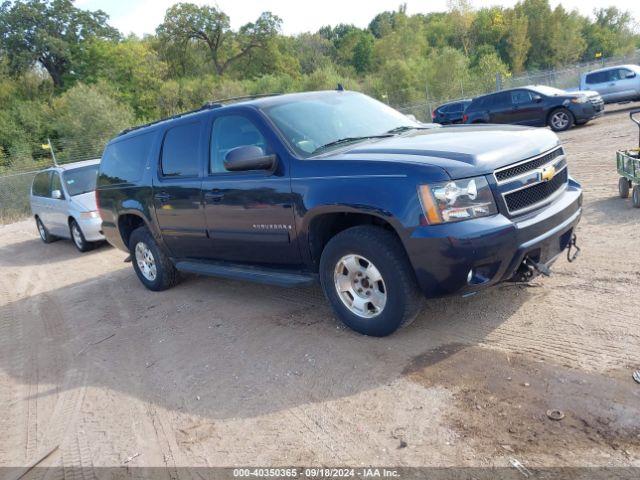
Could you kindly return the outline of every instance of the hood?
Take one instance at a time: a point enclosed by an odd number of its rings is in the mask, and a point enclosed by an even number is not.
[[[78,210],[83,211],[93,211],[97,210],[97,206],[95,196],[95,191],[89,192],[74,196],[71,197],[71,201],[77,206]]]
[[[441,167],[454,179],[492,173],[496,169],[542,153],[559,145],[559,138],[547,128],[532,128],[507,125],[455,125],[446,127],[415,131],[409,134],[362,143],[339,152],[334,152],[326,159],[380,161],[395,161],[403,163],[418,163]]]

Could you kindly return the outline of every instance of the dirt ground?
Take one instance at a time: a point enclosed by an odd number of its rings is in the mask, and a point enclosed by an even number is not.
[[[550,466],[640,466],[640,386],[630,376],[640,365],[640,212],[616,195],[615,149],[636,146],[639,130],[628,120],[628,104],[587,125],[562,134],[572,175],[584,183],[584,215],[577,234],[583,252],[577,263],[557,262],[553,276],[536,281],[530,286],[502,285],[475,297],[431,301],[414,324],[390,337],[376,340],[358,335],[336,324],[318,288],[287,289],[193,276],[163,294],[144,290],[121,252],[107,246],[80,255],[68,240],[43,245],[31,220],[0,227],[0,466],[25,466],[58,445],[42,465],[96,467],[128,465],[135,466],[276,466],[293,465],[486,466],[508,467],[512,458],[531,468]],[[551,421],[545,412],[558,408],[565,418]]]

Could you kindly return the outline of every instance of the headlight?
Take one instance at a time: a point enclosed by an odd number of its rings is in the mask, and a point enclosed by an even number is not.
[[[81,212],[80,215],[81,218],[86,219],[92,219],[99,218],[100,216],[98,211],[97,210],[95,211]]]
[[[435,224],[458,221],[496,214],[497,208],[491,190],[487,181],[483,176],[474,178],[458,180],[437,184],[419,186],[419,194],[424,212],[429,224]]]
[[[580,104],[587,103],[588,101],[588,97],[584,95],[582,95],[571,99],[572,104],[573,103]]]

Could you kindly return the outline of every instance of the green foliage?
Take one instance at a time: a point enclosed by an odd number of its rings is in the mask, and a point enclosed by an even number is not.
[[[107,16],[103,11],[90,12],[75,7],[71,0],[24,0],[13,2],[4,2],[0,7],[0,36],[2,43],[0,50],[6,55],[11,70],[15,73],[29,70],[36,61],[48,71],[56,87],[62,87],[67,77],[72,76],[71,72],[75,60],[90,38],[103,38],[115,40],[120,36],[117,31],[106,24]]]
[[[51,109],[52,121],[51,125],[57,136],[63,140],[59,143],[62,148],[58,154],[61,160],[76,160],[91,157],[100,156],[106,142],[118,132],[134,123],[134,117],[130,107],[124,105],[108,94],[109,88],[103,82],[96,85],[86,85],[79,83],[54,100]]]
[[[349,89],[363,91],[394,106],[417,105],[424,111],[424,101],[473,96],[494,89],[497,73],[504,78],[525,71],[593,60],[596,52],[605,57],[626,54],[640,47],[640,37],[629,14],[615,7],[597,9],[593,19],[560,7],[551,8],[549,0],[521,0],[510,9],[496,6],[473,9],[469,0],[449,0],[447,11],[408,16],[406,6],[376,15],[365,30],[345,23],[293,36],[279,34],[282,20],[266,11],[254,21],[234,30],[226,13],[213,6],[178,3],[168,9],[154,36],[124,38],[108,24],[108,17],[101,11],[91,12],[75,7],[71,0],[0,0],[0,172],[34,169],[51,158],[40,146],[50,136],[62,160],[99,155],[103,143],[119,129],[198,107],[210,100],[250,94],[334,89],[339,82]]]
[[[263,12],[254,23],[248,23],[241,27],[238,32],[231,31],[229,18],[225,13],[212,6],[200,6],[189,3],[179,3],[172,6],[167,10],[164,21],[157,29],[158,36],[165,42],[171,42],[184,45],[191,41],[203,42],[209,50],[211,60],[218,75],[224,75],[229,66],[255,49],[264,48],[270,40],[275,37],[282,23],[280,18],[268,12]]]

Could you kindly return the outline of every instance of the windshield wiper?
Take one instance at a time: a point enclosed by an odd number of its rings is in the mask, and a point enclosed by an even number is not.
[[[382,138],[387,138],[393,135],[390,133],[386,133],[386,134],[355,137],[347,137],[336,140],[323,145],[315,149],[312,153],[312,155],[331,147],[341,145],[347,143],[360,141],[369,139]]]
[[[423,126],[400,126],[395,128],[394,128],[384,133],[389,134],[397,134],[405,132],[411,130],[417,130],[428,129],[431,127]]]

